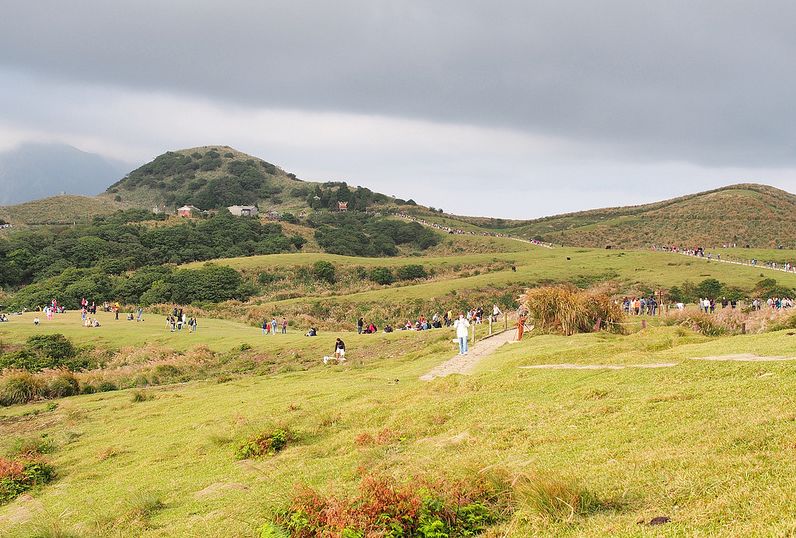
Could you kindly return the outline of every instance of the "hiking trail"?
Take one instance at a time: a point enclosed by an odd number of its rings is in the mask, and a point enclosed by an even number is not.
[[[493,336],[479,341],[471,347],[467,355],[457,355],[439,365],[420,377],[420,380],[426,381],[430,381],[436,378],[443,377],[454,374],[469,375],[482,358],[490,355],[505,343],[512,341],[516,338],[516,330],[509,329]]]

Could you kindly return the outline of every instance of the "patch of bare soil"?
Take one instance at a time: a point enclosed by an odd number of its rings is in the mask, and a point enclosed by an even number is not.
[[[627,368],[666,368],[675,366],[679,363],[654,363],[642,364],[620,365],[583,364],[561,363],[559,364],[549,364],[522,366],[518,367],[524,369],[561,369],[584,370],[600,370],[604,369],[611,370],[621,370]]]
[[[746,362],[771,362],[796,360],[796,357],[774,356],[761,356],[754,354],[746,353],[744,354],[735,354],[718,356],[698,357],[693,357],[692,360],[713,361],[723,361]]]

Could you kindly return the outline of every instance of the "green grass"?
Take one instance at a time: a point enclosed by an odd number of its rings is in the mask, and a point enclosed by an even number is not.
[[[416,475],[469,479],[474,474],[505,473],[530,480],[526,493],[516,495],[514,511],[487,536],[764,536],[789,534],[796,526],[793,450],[795,361],[756,363],[696,361],[694,357],[742,353],[794,356],[793,331],[709,339],[682,327],[653,327],[627,335],[536,336],[502,348],[481,363],[474,374],[420,382],[418,377],[453,355],[452,330],[367,335],[325,330],[316,339],[302,336],[306,327],[291,327],[289,335],[263,336],[257,326],[201,316],[198,333],[169,333],[161,315],[146,314],[143,324],[99,313],[102,328],[83,328],[75,311],[34,327],[31,312],[0,325],[0,342],[19,343],[35,333],[63,333],[78,342],[112,350],[125,348],[189,350],[201,344],[221,353],[251,346],[253,355],[295,357],[296,371],[151,387],[63,398],[55,408],[42,403],[0,408],[0,453],[11,451],[21,440],[46,436],[55,449],[47,455],[59,475],[55,482],[0,508],[0,536],[32,536],[41,528],[76,536],[256,536],[257,529],[288,503],[298,484],[339,495],[355,492],[362,469],[407,480]],[[711,277],[748,289],[758,281],[761,270],[664,253],[528,247],[522,251],[370,260],[318,254],[273,255],[222,261],[244,270],[310,264],[323,258],[339,265],[397,265],[421,262],[430,267],[510,261],[517,269],[412,284],[331,297],[335,301],[357,304],[405,303],[473,289],[493,290],[522,282],[615,280],[625,287],[670,286]],[[280,453],[255,460],[235,460],[235,442],[275,428],[291,432],[291,441]],[[566,363],[627,366],[674,362],[675,367],[577,370],[524,369],[520,366]],[[320,363],[340,334],[348,345],[348,365],[323,367]],[[554,493],[582,495],[587,508],[569,514],[554,497]],[[383,444],[357,445],[360,434],[375,436],[386,429],[393,433]],[[657,516],[669,516],[672,522],[656,528],[637,524]],[[258,306],[264,309],[313,301],[307,297]],[[796,275],[774,274],[783,285],[796,286]]]
[[[568,248],[547,249],[530,246],[526,251],[507,253],[473,254],[451,257],[374,259],[345,257],[322,254],[289,254],[240,258],[218,261],[239,268],[264,268],[287,264],[309,264],[322,259],[338,264],[367,266],[419,263],[431,267],[460,264],[477,264],[495,260],[513,262],[517,271],[506,270],[462,278],[425,282],[358,293],[342,296],[339,300],[356,302],[395,301],[443,296],[453,290],[506,286],[518,283],[532,284],[546,282],[615,280],[628,290],[648,287],[653,289],[679,286],[687,280],[697,283],[707,278],[715,278],[731,286],[751,289],[759,279],[760,269],[721,263],[667,253],[644,251],[617,251],[600,249]],[[796,286],[796,274],[770,273],[783,285]],[[303,302],[308,298],[296,298],[270,304],[276,305]]]
[[[4,449],[15,436],[46,432],[57,441],[52,460],[59,472],[59,480],[35,495],[48,514],[58,514],[65,529],[88,536],[140,535],[145,536],[254,536],[257,528],[288,501],[296,483],[340,493],[356,488],[358,467],[403,477],[416,473],[465,476],[474,469],[505,469],[512,473],[553,477],[564,484],[579,483],[608,508],[573,518],[551,518],[533,504],[517,506],[513,517],[494,535],[637,536],[647,533],[636,521],[666,514],[673,522],[648,532],[656,536],[784,535],[796,524],[792,447],[794,413],[789,389],[796,380],[792,363],[732,363],[692,361],[688,357],[750,350],[766,354],[790,355],[793,338],[786,333],[709,339],[673,328],[659,328],[627,336],[594,335],[537,337],[501,348],[470,378],[454,377],[423,384],[417,377],[451,354],[442,342],[407,347],[405,356],[382,359],[361,367],[337,367],[215,384],[205,382],[151,389],[155,399],[132,404],[132,390],[62,399],[57,410],[19,420],[19,407],[0,410],[0,444]],[[288,426],[298,441],[273,457],[240,463],[235,461],[232,440],[275,422]],[[669,369],[582,370],[521,370],[518,366],[562,362],[633,364],[671,361],[680,363]],[[9,536],[25,536],[28,528],[5,520],[36,508],[19,500],[0,509],[0,519]],[[357,447],[354,437],[363,432],[374,434],[386,427],[398,433],[388,445]],[[143,505],[158,507],[139,517]]]

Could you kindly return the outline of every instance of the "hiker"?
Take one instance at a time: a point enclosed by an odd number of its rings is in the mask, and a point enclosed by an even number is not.
[[[502,313],[500,309],[497,304],[494,304],[493,308],[492,319],[493,322],[497,322],[499,318],[499,317]]]
[[[270,324],[268,323],[267,319],[264,319],[262,326],[262,334],[265,335],[269,332],[270,328]]]
[[[283,318],[282,323],[282,334],[286,334],[287,332],[288,323],[286,319],[287,318]]]
[[[137,317],[136,321],[139,322],[143,320],[143,308],[139,306],[137,312]]]
[[[278,323],[275,317],[273,317],[271,323],[271,327],[272,335],[276,335],[277,333],[277,329]]]
[[[362,334],[364,326],[364,319],[361,317],[360,317],[357,322],[357,332],[358,334]]]
[[[461,312],[459,318],[454,322],[454,326],[459,345],[459,355],[467,355],[468,351],[468,339],[470,323]]]
[[[345,343],[338,337],[335,344],[335,351],[334,355],[338,362],[342,362],[345,361]]]
[[[517,325],[517,341],[521,341],[524,333],[525,325],[527,317],[527,313],[523,311],[519,313]]]

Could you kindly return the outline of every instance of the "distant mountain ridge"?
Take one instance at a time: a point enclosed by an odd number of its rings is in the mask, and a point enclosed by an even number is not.
[[[297,215],[317,209],[337,209],[337,201],[346,201],[348,210],[393,210],[397,208],[451,228],[460,228],[477,233],[487,231],[570,246],[632,248],[646,248],[653,245],[712,246],[735,244],[739,246],[796,248],[796,196],[780,189],[753,183],[738,184],[642,205],[595,209],[524,221],[461,216],[445,214],[417,204],[373,192],[366,188],[352,188],[341,182],[317,182],[303,181],[279,167],[226,146],[218,145],[169,151],[129,173],[111,185],[103,194],[92,198],[58,197],[0,209],[0,216],[12,222],[58,222],[52,215],[83,215],[87,217],[127,207],[153,208],[164,207],[172,213],[179,205],[192,204],[202,209],[217,209],[231,205],[258,204],[262,213],[272,209]]]
[[[473,217],[458,217],[464,223],[528,238],[534,238],[565,245],[590,247],[644,248],[653,245],[704,246],[717,246],[734,243],[739,246],[766,247],[796,247],[796,195],[770,186],[750,183],[743,183],[642,205],[596,209],[558,215],[526,221],[514,221]]]
[[[0,205],[18,204],[65,193],[75,195],[94,195],[103,191],[109,183],[121,176],[129,168],[130,164],[109,159],[97,154],[85,152],[69,145],[57,143],[35,143],[29,142],[0,153]]]

